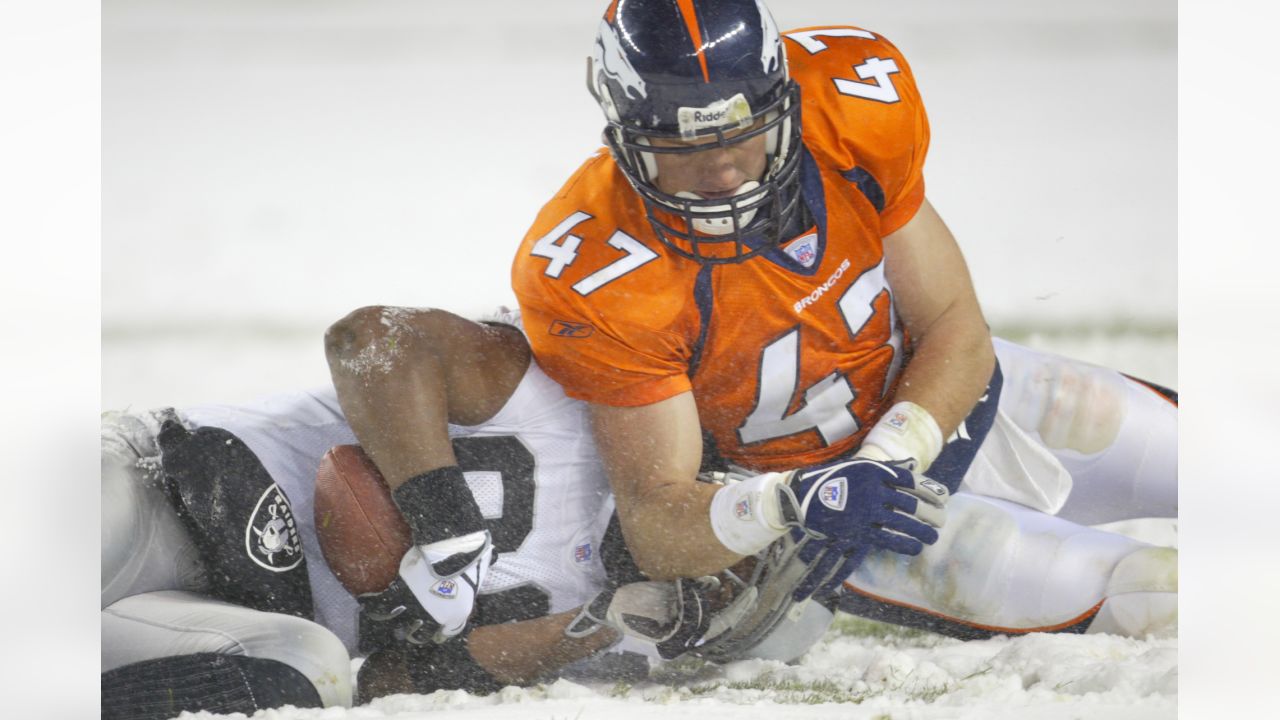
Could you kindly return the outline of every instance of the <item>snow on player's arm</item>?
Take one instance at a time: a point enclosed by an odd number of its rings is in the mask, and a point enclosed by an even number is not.
[[[448,434],[448,422],[472,426],[497,413],[517,386],[528,365],[529,350],[517,330],[478,324],[442,311],[368,306],[352,312],[329,328],[325,337],[326,354],[340,405],[357,439],[382,473],[411,530],[414,542],[401,561],[399,577],[383,592],[359,598],[365,611],[376,616],[401,605],[419,606],[423,635],[455,636],[463,632],[493,557],[492,539],[455,456]]]
[[[357,309],[331,326],[326,335],[326,354],[341,407],[364,451],[369,454],[393,492],[417,475],[457,464],[446,424],[479,425],[496,414],[514,391],[528,366],[530,351],[515,328],[477,323],[441,310],[371,306]]]
[[[434,469],[455,467],[457,462],[448,434],[448,425],[482,425],[509,401],[530,363],[530,350],[521,333],[513,327],[476,323],[443,311],[369,306],[355,311],[332,326],[325,338],[333,379],[349,423],[393,491]],[[591,655],[627,636],[656,645],[658,652],[673,656],[711,632],[722,632],[729,620],[707,621],[713,599],[692,584],[640,582],[606,589],[584,607],[539,618],[479,627],[443,643],[396,641],[374,652],[360,670],[361,699],[397,692],[427,692],[456,683],[476,688],[490,684],[527,684],[568,663]],[[432,595],[418,595],[431,613]]]

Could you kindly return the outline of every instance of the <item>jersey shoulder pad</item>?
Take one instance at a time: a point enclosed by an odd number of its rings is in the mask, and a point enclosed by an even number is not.
[[[691,337],[696,337],[696,308],[691,312],[690,299],[696,273],[688,261],[670,255],[652,233],[642,202],[608,155],[590,159],[543,209],[526,235],[513,262],[512,285],[521,307],[524,328],[541,367],[573,397],[610,404],[645,404],[688,388],[684,375]]]
[[[596,307],[606,308],[611,317],[625,317],[627,308],[615,307],[617,296],[642,293],[648,301],[657,302],[668,294],[661,291],[681,273],[681,264],[672,262],[667,250],[654,236],[641,200],[607,152],[589,159],[552,200],[545,204],[523,240],[513,264],[513,285],[518,295],[546,302],[556,300],[591,314],[598,314]],[[652,313],[635,312],[636,317],[653,317]]]
[[[911,69],[902,53],[889,41],[875,32],[852,26],[823,26],[797,29],[784,33],[789,67],[802,92],[804,143],[814,155],[843,173],[855,174],[861,182],[873,182],[882,194],[881,223],[904,225],[923,200],[923,169],[930,133],[924,106]],[[886,235],[897,227],[886,227]]]

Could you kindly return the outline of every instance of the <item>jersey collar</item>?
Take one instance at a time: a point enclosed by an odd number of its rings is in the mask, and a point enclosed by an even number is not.
[[[783,245],[793,242],[806,235],[813,233],[816,226],[816,238],[813,249],[815,256],[812,262],[807,266],[794,258],[781,246],[766,251],[761,257],[791,272],[805,276],[810,276],[817,272],[823,261],[827,242],[827,218],[823,180],[816,162],[806,147],[801,143],[801,191],[802,199],[808,212],[796,216],[801,219],[797,224],[804,229],[798,230],[788,229],[786,233],[789,238]]]

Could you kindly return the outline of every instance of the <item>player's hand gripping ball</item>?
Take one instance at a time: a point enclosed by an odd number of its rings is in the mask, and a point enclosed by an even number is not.
[[[328,565],[345,588],[355,596],[384,591],[398,576],[402,559],[413,543],[410,528],[393,500],[388,486],[373,462],[358,445],[340,445],[329,450],[322,459],[317,473],[315,499],[315,520],[320,546]]]
[[[458,553],[455,538],[434,545],[413,546],[412,532],[381,473],[358,445],[335,446],[324,456],[317,473],[315,501],[316,532],[327,563],[344,587],[356,597],[361,607],[361,649],[366,651],[400,642],[421,645],[441,642],[462,632],[474,608],[477,592],[493,559],[492,543],[487,531],[482,531],[478,546]]]

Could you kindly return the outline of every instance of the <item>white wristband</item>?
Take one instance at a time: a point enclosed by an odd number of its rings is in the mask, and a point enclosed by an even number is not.
[[[774,472],[755,476],[743,481],[729,484],[717,491],[712,500],[710,511],[710,522],[717,539],[729,550],[740,555],[753,555],[766,547],[786,531],[776,488],[787,479],[787,474]]]
[[[901,401],[892,406],[879,420],[865,438],[855,457],[863,457],[880,461],[915,461],[912,471],[924,473],[930,467],[943,448],[943,437],[938,423],[926,409],[910,401]]]

